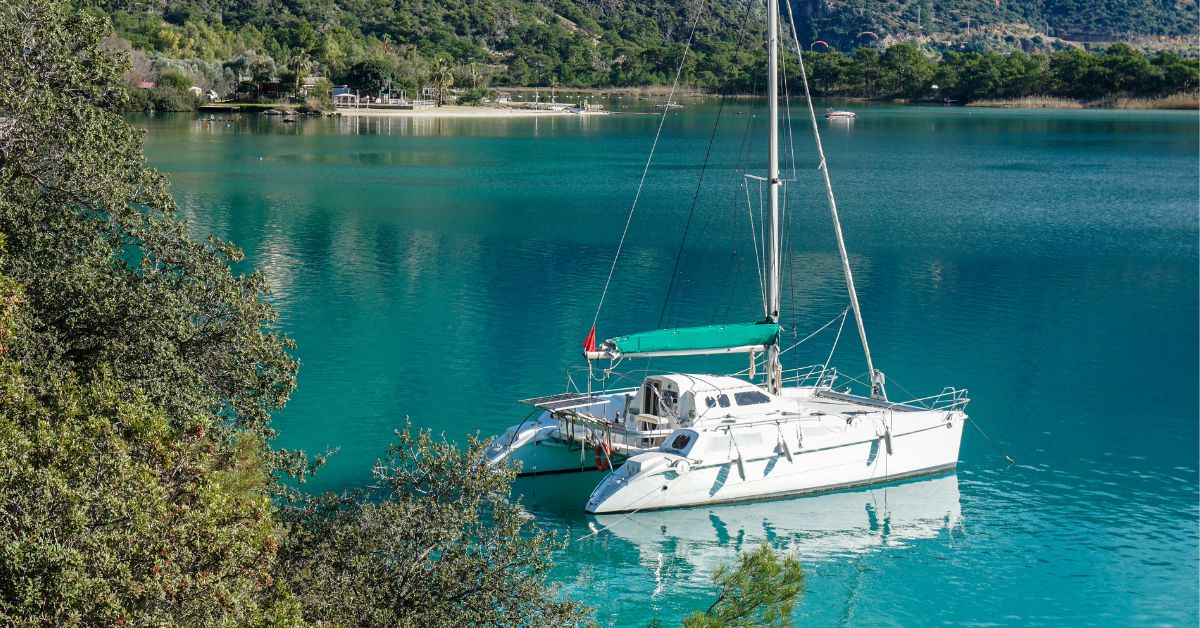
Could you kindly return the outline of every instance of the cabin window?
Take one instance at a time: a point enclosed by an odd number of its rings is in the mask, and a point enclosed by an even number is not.
[[[739,392],[735,393],[735,397],[737,404],[742,406],[769,403],[771,399],[765,394],[758,391],[748,391],[744,392]]]
[[[716,399],[710,396],[705,398],[706,407],[711,408],[716,407],[717,403]]]
[[[721,408],[727,408],[731,406],[730,401],[727,395],[721,394],[718,398],[718,402]]]
[[[663,448],[674,451],[684,456],[688,455],[690,448],[694,445],[699,435],[693,431],[687,430],[676,431],[670,438],[669,445],[665,442]]]

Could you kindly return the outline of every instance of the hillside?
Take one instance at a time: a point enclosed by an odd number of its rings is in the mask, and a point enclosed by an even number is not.
[[[794,6],[801,16],[801,31],[813,40],[821,39],[842,50],[871,42],[873,32],[886,41],[916,38],[953,45],[966,44],[984,48],[1022,47],[1028,49],[1042,47],[1049,41],[1080,42],[1103,42],[1126,41],[1154,48],[1169,47],[1195,49],[1198,17],[1196,0],[1144,0],[1121,2],[1093,0],[797,0]]]
[[[670,83],[696,7],[695,1],[637,0],[256,0],[102,0],[91,7],[110,14],[118,33],[145,56],[141,69],[146,73],[175,68],[213,85],[230,84],[250,74],[321,74],[337,80],[351,76],[353,64],[365,58],[386,57],[399,85],[414,88],[436,58],[473,69],[460,72],[458,84],[483,82],[495,85],[632,86]],[[802,40],[811,45],[818,39],[843,52],[859,46],[880,47],[911,39],[931,50],[1000,50],[1051,51],[1080,42],[1131,41],[1135,46],[1196,54],[1197,0],[793,0]],[[685,74],[689,86],[748,90],[762,39],[757,27],[762,5],[756,3],[750,32],[743,32],[747,7],[743,0],[706,0]]]

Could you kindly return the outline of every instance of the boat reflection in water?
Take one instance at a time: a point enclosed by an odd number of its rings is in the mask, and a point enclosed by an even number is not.
[[[960,495],[957,476],[952,473],[937,478],[809,497],[674,510],[641,512],[630,515],[590,515],[589,519],[598,527],[606,527],[604,534],[611,534],[638,547],[645,563],[657,564],[662,556],[682,559],[700,571],[709,572],[731,561],[730,544],[746,550],[765,540],[778,549],[790,550],[805,561],[864,552],[886,547],[903,547],[913,541],[938,538],[953,532],[961,523]]]

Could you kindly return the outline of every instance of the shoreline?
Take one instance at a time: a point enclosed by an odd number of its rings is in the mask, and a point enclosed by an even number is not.
[[[484,118],[501,119],[543,117],[572,117],[609,115],[613,112],[604,111],[594,112],[575,112],[567,110],[530,109],[478,106],[446,105],[445,106],[414,110],[355,108],[337,108],[333,115],[345,117],[434,118]]]

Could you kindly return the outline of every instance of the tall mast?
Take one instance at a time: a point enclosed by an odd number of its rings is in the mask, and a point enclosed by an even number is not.
[[[778,323],[781,300],[781,276],[779,210],[779,188],[781,184],[779,164],[779,105],[778,98],[779,0],[767,0],[767,42],[768,48],[769,152],[768,177],[769,199],[768,292],[766,319],[772,323]],[[782,387],[781,378],[780,350],[777,342],[767,349],[767,375],[768,389],[773,393],[779,393]]]

